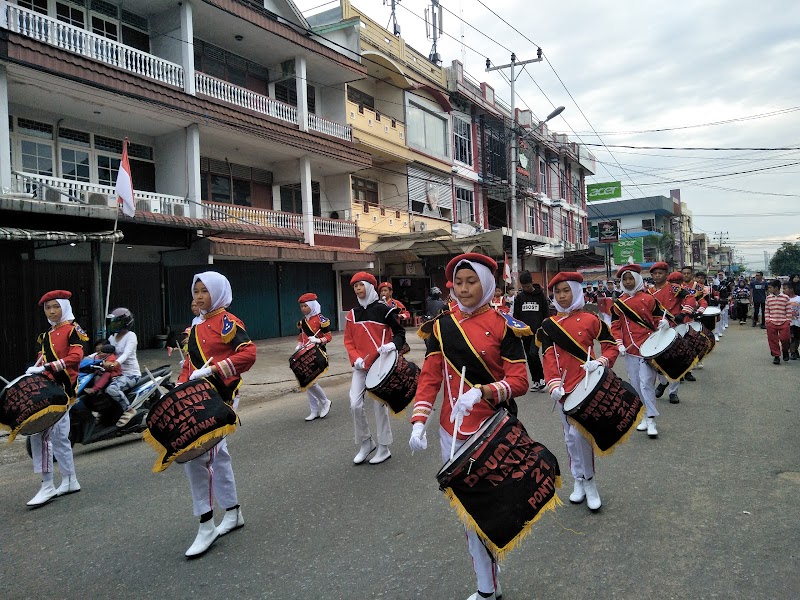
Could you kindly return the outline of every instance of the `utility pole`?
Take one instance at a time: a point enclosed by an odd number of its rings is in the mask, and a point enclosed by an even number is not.
[[[717,239],[718,245],[717,243],[718,248],[719,266],[721,270],[723,267],[723,246],[728,240],[728,232],[726,231],[724,232],[714,232],[714,235]]]
[[[517,152],[517,132],[515,108],[515,82],[516,76],[515,71],[516,67],[542,61],[542,48],[537,48],[537,58],[524,61],[517,61],[515,53],[511,53],[511,63],[504,65],[492,67],[490,59],[486,59],[486,72],[510,68],[510,77],[511,99],[510,105],[511,115],[511,154],[510,193],[511,217],[510,224],[512,231],[512,286],[516,289],[518,285],[517,213],[517,196],[516,174]]]

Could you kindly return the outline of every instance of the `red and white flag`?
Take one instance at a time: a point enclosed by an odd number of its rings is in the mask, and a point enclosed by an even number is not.
[[[511,268],[508,259],[507,253],[504,252],[504,266],[503,279],[509,286],[512,282],[512,277]]]
[[[131,172],[128,156],[127,148],[128,144],[128,138],[125,138],[123,148],[122,158],[120,164],[117,176],[115,190],[117,197],[118,204],[126,216],[133,217],[135,213],[134,197]]]

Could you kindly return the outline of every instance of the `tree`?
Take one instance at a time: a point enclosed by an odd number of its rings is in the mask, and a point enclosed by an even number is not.
[[[784,242],[781,246],[775,253],[769,263],[771,273],[774,275],[788,275],[796,273],[800,273],[800,245],[788,242]]]

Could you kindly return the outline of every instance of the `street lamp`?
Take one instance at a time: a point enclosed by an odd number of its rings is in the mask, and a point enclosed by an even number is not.
[[[511,199],[511,207],[512,251],[511,267],[512,273],[512,286],[516,287],[518,283],[518,253],[517,214],[517,201],[516,194],[517,190],[516,179],[517,149],[517,135],[515,127],[514,110],[512,109],[512,128],[511,151],[511,183],[510,187]],[[552,111],[545,119],[539,122],[537,128],[559,115],[565,110],[565,106],[559,106]],[[513,79],[512,77],[512,108],[514,102]]]

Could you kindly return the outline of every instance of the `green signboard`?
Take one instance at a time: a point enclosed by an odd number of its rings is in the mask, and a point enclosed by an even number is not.
[[[630,239],[622,239],[613,245],[614,263],[619,266],[628,264],[628,260],[632,255],[634,263],[640,264],[644,261],[643,252],[643,238],[634,238]]]
[[[621,182],[608,182],[604,183],[589,184],[586,186],[587,190],[587,202],[617,198],[621,198]]]

